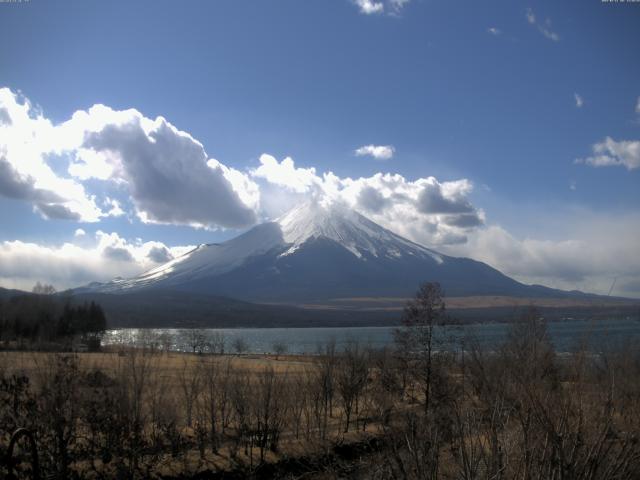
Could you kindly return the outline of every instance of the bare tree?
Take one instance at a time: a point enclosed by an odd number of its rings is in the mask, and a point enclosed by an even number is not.
[[[182,362],[182,368],[178,379],[186,415],[186,425],[191,428],[193,419],[193,411],[201,392],[202,386],[202,366],[200,362],[192,363],[189,357],[183,357]]]
[[[41,295],[52,295],[56,293],[56,290],[54,286],[49,284],[42,284],[38,281],[34,286],[32,289],[32,293],[38,294]]]
[[[235,457],[240,446],[244,446],[245,455],[249,456],[252,460],[253,438],[251,430],[253,421],[251,404],[252,400],[251,388],[251,384],[249,376],[246,372],[240,371],[235,371],[230,383],[230,401],[233,409],[235,429],[234,441],[231,446],[230,453],[232,457]]]
[[[147,441],[145,430],[148,425],[149,413],[147,406],[149,384],[158,370],[154,366],[155,355],[148,349],[130,349],[125,355],[117,357],[117,362],[115,366],[116,390],[118,408],[116,410],[116,423],[126,426],[120,446],[126,457],[127,463],[120,467],[125,470],[127,475],[132,476],[138,471]]]
[[[336,387],[336,368],[338,361],[335,339],[332,339],[323,346],[325,347],[320,347],[320,353],[317,358],[315,363],[316,367],[316,377],[317,386],[320,396],[321,405],[316,405],[315,408],[316,415],[322,414],[321,420],[322,426],[318,429],[321,433],[321,438],[324,442],[328,429],[328,420],[333,414],[333,403]]]
[[[234,338],[232,342],[232,346],[236,353],[239,355],[243,354],[247,352],[249,348],[249,346],[246,340],[242,336],[238,336]]]
[[[399,368],[395,358],[387,347],[379,351],[372,351],[369,355],[369,359],[370,367],[373,368],[373,381],[369,393],[369,409],[373,417],[385,427],[389,426],[393,414],[401,401],[403,392],[402,381],[398,372]]]
[[[402,320],[403,328],[396,330],[395,335],[396,344],[401,356],[409,359],[408,365],[409,371],[422,388],[424,410],[428,413],[431,399],[431,391],[434,368],[434,355],[436,341],[436,328],[444,324],[446,319],[445,304],[442,291],[438,283],[426,283],[421,285],[414,298],[408,302],[405,308]]]
[[[227,358],[225,361],[214,359],[202,364],[203,390],[203,396],[204,410],[208,425],[209,437],[212,451],[216,453],[220,445],[221,437],[228,423],[229,397],[229,392],[230,378],[233,374],[231,358]]]
[[[188,344],[193,354],[194,353],[203,353],[207,346],[207,342],[206,333],[203,329],[193,328],[188,330],[187,338],[188,340]]]
[[[158,338],[159,342],[163,349],[164,353],[168,354],[171,350],[173,346],[173,339],[171,334],[167,332],[162,332],[159,336]]]
[[[226,341],[224,333],[217,331],[211,335],[210,344],[211,352],[215,354],[223,355],[225,352],[225,347]]]
[[[286,387],[286,394],[289,400],[290,407],[290,412],[289,416],[293,427],[293,432],[296,439],[299,439],[302,425],[303,416],[304,412],[308,411],[309,405],[308,400],[309,394],[305,373],[298,373],[296,374],[290,374]]]
[[[366,352],[361,349],[357,342],[349,342],[337,364],[336,375],[337,390],[342,401],[342,405],[345,416],[345,422],[344,433],[348,432],[352,412],[354,407],[358,414],[358,399],[366,385],[368,377],[368,366]]]
[[[255,390],[253,406],[254,412],[255,424],[252,429],[256,437],[260,455],[260,462],[264,462],[264,455],[267,448],[275,452],[277,451],[279,440],[284,426],[288,411],[287,404],[283,398],[285,377],[276,375],[272,367],[267,367],[259,374]]]
[[[281,341],[275,341],[272,345],[272,350],[276,355],[276,360],[282,355],[286,354],[288,350],[288,346],[285,342]]]

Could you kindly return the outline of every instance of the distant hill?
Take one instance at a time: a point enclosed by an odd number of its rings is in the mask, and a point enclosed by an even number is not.
[[[7,299],[15,296],[22,295],[26,295],[31,293],[14,289],[8,289],[0,287],[0,299]]]
[[[74,295],[74,302],[94,301],[102,306],[105,311],[110,328],[127,327],[143,328],[148,327],[158,328],[163,327],[183,328],[218,327],[222,328],[247,327],[356,326],[363,325],[391,325],[399,322],[398,312],[365,309],[358,311],[339,309],[331,311],[299,308],[291,306],[257,304],[236,300],[231,298],[198,293],[191,293],[178,290],[165,290],[155,289],[118,295],[86,292]]]
[[[94,301],[102,306],[106,314],[109,327],[164,328],[306,327],[389,326],[399,325],[405,301],[398,299],[391,305],[373,305],[335,304],[294,306],[257,304],[224,297],[173,290],[154,289],[117,295],[101,293],[82,293],[74,296],[74,302]],[[590,304],[577,302],[570,304],[546,302],[537,307],[548,320],[579,318],[607,319],[613,316],[622,317],[630,316],[637,317],[640,313],[640,304],[629,302]],[[509,304],[503,302],[494,304],[467,302],[460,303],[460,299],[452,299],[452,307],[447,309],[453,320],[463,322],[507,322],[519,318],[522,311],[530,304],[523,298],[520,302]]]

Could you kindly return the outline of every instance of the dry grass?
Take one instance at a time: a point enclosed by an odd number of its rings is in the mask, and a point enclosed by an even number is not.
[[[301,355],[283,355],[277,356],[264,354],[237,355],[229,354],[221,355],[197,354],[170,352],[172,353],[157,353],[152,356],[152,369],[170,377],[184,374],[185,364],[195,369],[201,362],[208,364],[217,363],[221,364],[229,360],[233,362],[234,367],[243,371],[257,373],[261,372],[270,367],[277,373],[289,373],[293,374],[302,372],[313,363],[313,357]],[[30,376],[38,370],[49,358],[52,354],[44,352],[18,351],[0,352],[0,364],[4,369],[6,373],[24,373]],[[98,369],[107,373],[116,371],[122,363],[127,354],[113,351],[97,353],[77,353],[81,370],[88,371]]]
[[[527,307],[531,306],[547,308],[601,307],[631,306],[638,305],[638,301],[633,299],[596,297],[570,298],[538,298],[503,296],[469,296],[467,297],[447,297],[447,308],[452,309],[515,307]],[[301,305],[305,308],[320,310],[363,309],[369,309],[395,311],[401,312],[410,298],[396,297],[346,297],[332,299],[325,302]]]
[[[183,390],[184,380],[197,376],[202,378],[204,369],[217,367],[221,370],[230,362],[233,367],[233,376],[248,375],[250,384],[257,386],[261,376],[270,371],[286,380],[287,390],[295,378],[301,378],[314,368],[317,358],[303,355],[236,355],[230,354],[220,355],[165,352],[144,353],[140,350],[122,348],[118,351],[94,353],[77,353],[78,369],[81,374],[99,371],[115,379],[121,379],[130,374],[133,357],[147,361],[144,372],[146,379],[144,409],[148,412],[159,394],[178,408],[179,430],[182,437],[190,446],[176,457],[169,452],[157,455],[154,460],[153,474],[174,476],[193,475],[204,470],[219,471],[229,471],[239,467],[248,468],[257,466],[259,462],[256,445],[248,455],[243,446],[233,448],[231,440],[225,440],[214,454],[208,446],[203,456],[196,446],[196,430],[186,424],[184,408],[185,403]],[[23,375],[29,378],[32,386],[36,391],[45,383],[58,354],[27,351],[0,351],[0,372],[6,376]],[[305,457],[323,452],[327,444],[316,439],[297,438],[288,427],[281,435],[277,452],[265,451],[265,462],[274,463],[286,458]],[[360,429],[353,428],[347,433],[343,432],[343,413],[336,400],[328,422],[328,436],[334,442],[357,442],[377,432],[376,426],[372,424]],[[87,462],[75,462],[75,468],[87,475],[91,473]],[[286,396],[287,392],[277,392],[277,394]],[[233,432],[236,427],[232,426],[229,431]],[[105,472],[111,471],[107,465]],[[98,459],[95,464],[102,465]]]

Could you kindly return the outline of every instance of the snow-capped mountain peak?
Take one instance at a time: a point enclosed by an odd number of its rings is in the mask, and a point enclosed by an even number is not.
[[[328,242],[332,245],[343,248],[359,261],[421,258],[437,266],[445,261],[445,256],[403,238],[380,226],[353,210],[341,204],[324,205],[317,202],[306,202],[297,206],[276,220],[259,225],[235,238],[220,244],[204,244],[181,256],[131,279],[116,279],[110,282],[86,288],[108,292],[126,291],[156,286],[168,287],[190,283],[201,279],[217,277],[233,271],[256,259],[273,256],[275,263],[279,259],[284,260],[318,241]]]
[[[336,242],[360,259],[368,253],[374,257],[383,256],[397,257],[406,254],[426,253],[439,263],[443,261],[442,256],[426,248],[405,239],[378,225],[357,212],[339,203],[334,203],[327,205],[312,201],[304,203],[295,207],[277,220],[282,232],[284,241],[291,246],[281,255],[285,256],[294,252],[309,240],[322,238]]]

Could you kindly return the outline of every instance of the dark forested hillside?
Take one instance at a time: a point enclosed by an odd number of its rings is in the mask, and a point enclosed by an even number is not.
[[[11,294],[7,293],[0,297],[0,337],[1,341],[38,342],[58,342],[79,336],[89,343],[97,347],[99,343],[99,334],[105,330],[107,323],[105,314],[101,306],[92,301],[79,303],[70,297],[47,294],[28,293],[15,291]]]

